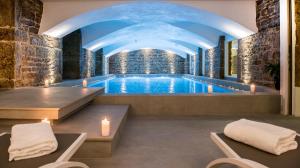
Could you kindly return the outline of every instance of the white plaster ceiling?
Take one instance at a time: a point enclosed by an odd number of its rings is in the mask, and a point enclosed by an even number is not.
[[[165,50],[173,50],[179,55],[187,55],[185,53],[195,53],[196,51],[193,46],[198,46],[207,49],[216,46],[220,35],[225,35],[227,39],[240,38],[253,34],[254,32],[243,26],[231,20],[205,10],[177,4],[162,2],[131,2],[95,10],[70,18],[53,27],[43,34],[60,38],[68,34],[77,29],[82,28],[83,36],[83,47],[94,51],[101,48],[109,47],[110,49],[107,55],[123,50],[128,50],[139,49],[136,47],[147,48],[153,48]]]

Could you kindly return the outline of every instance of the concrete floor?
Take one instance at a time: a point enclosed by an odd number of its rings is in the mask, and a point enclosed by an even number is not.
[[[87,164],[92,168],[204,168],[211,161],[217,158],[225,156],[213,143],[208,136],[211,131],[221,131],[228,122],[238,119],[237,117],[212,117],[190,118],[170,118],[132,117],[127,120],[124,132],[117,150],[114,154],[112,158],[94,159],[75,159]],[[264,117],[251,118],[256,120],[268,122],[290,128],[300,132],[300,119],[278,116],[268,116]]]

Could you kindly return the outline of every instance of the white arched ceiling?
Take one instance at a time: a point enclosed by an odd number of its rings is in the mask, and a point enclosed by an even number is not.
[[[82,41],[83,45],[91,42],[109,34],[119,30],[127,27],[133,25],[123,21],[117,20],[110,20],[112,21],[101,22],[90,25],[83,28],[82,29],[82,37],[83,35]]]
[[[104,48],[106,56],[110,56],[116,53],[126,50],[132,51],[141,48],[154,48],[163,50],[172,51],[177,54],[184,57],[188,54],[194,55],[197,51],[197,47],[208,49],[214,47],[218,44],[219,36],[224,35],[228,39],[241,38],[255,33],[249,29],[234,21],[206,10],[178,4],[158,1],[154,2],[149,1],[145,2],[130,2],[93,10],[65,20],[44,32],[43,34],[60,38],[78,29],[82,30],[82,47],[96,52],[99,48]]]
[[[52,28],[56,25],[66,20],[90,11],[98,9],[102,9],[124,3],[137,2],[136,0],[73,0],[43,0],[43,13],[41,22],[40,27],[40,34]],[[205,10],[220,16],[227,18],[240,24],[255,32],[257,31],[256,22],[256,0],[155,0],[155,2],[163,1],[166,2],[189,6],[198,9]],[[151,0],[139,0],[142,1],[153,1]]]
[[[158,49],[168,51],[176,54],[184,58],[185,58],[187,54],[194,55],[196,54],[194,50],[191,49],[177,43],[170,41],[158,39],[159,40],[148,40],[141,42],[134,42],[134,41],[127,43],[129,42],[123,42],[116,44],[110,46],[105,49],[105,56],[108,57],[109,57],[117,53],[127,51],[134,51],[140,49]]]
[[[119,30],[102,37],[101,36],[97,39],[89,40],[84,40],[86,43],[82,47],[93,51],[97,51],[99,49],[118,42],[120,41],[129,43],[133,42],[138,43],[147,43],[148,41],[167,40],[179,40],[188,42],[196,45],[206,49],[214,47],[217,43],[212,42],[205,38],[204,38],[198,34],[193,33],[184,29],[176,27],[172,25],[162,22],[145,22],[147,23],[136,24]],[[85,29],[81,29],[84,33],[82,34],[89,34],[90,31]]]
[[[254,32],[238,23],[224,17],[215,14],[205,10],[193,8],[188,6],[175,4],[162,2],[134,2],[130,3],[122,4],[100,9],[97,9],[71,18],[63,21],[57,25],[41,33],[51,36],[60,38],[78,29],[95,23],[108,21],[113,20],[122,20],[126,22],[136,24],[148,22],[165,22],[170,23],[183,22],[185,21],[208,26],[223,32],[232,36],[236,38],[241,38],[249,35],[254,33]]]

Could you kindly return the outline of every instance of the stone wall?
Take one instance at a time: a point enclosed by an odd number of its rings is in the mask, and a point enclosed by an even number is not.
[[[296,21],[295,19],[296,25],[296,38],[295,55],[295,86],[300,87],[300,0],[295,0],[295,13]]]
[[[184,61],[185,59],[173,53],[166,52],[161,50],[152,49],[150,50],[140,50],[129,52],[122,52],[114,55],[109,58],[109,73],[112,74],[184,74]]]
[[[63,78],[66,79],[72,79],[87,78],[92,77],[98,75],[102,75],[102,64],[103,50],[101,49],[96,52],[95,52],[82,48],[82,33],[80,29],[77,30],[63,37]]]
[[[270,28],[266,30],[240,40],[239,39],[238,60],[238,74],[237,74],[239,82],[250,83],[256,83],[261,85],[272,86],[273,84],[273,79],[265,70],[266,65],[270,63],[275,63],[279,62],[280,54],[280,31],[278,26],[274,28]]]
[[[79,30],[77,30],[67,35],[62,39],[63,43],[63,79],[78,79],[81,77],[80,74],[80,61],[81,53],[83,53],[82,48],[82,42],[81,31]]]
[[[198,48],[198,52],[199,66],[199,70],[198,75],[200,76],[204,75],[203,72],[203,52],[202,48]]]
[[[39,0],[0,0],[0,4],[1,8],[0,13],[0,87],[9,87],[32,86],[42,85],[45,79],[50,79],[51,82],[56,82],[61,80],[62,69],[61,65],[62,47],[60,39],[51,38],[46,36],[37,35],[42,14],[43,8],[43,3]]]
[[[220,36],[219,42],[217,47],[210,49],[206,50],[205,53],[205,76],[207,76],[213,78],[224,79],[224,68],[225,50],[225,36]]]
[[[245,38],[239,40],[238,59],[238,81],[246,83],[256,83],[262,85],[269,86],[273,86],[273,79],[265,70],[266,65],[270,63],[273,64],[279,62],[280,56],[280,29],[279,6],[279,0],[257,0],[257,25],[259,32],[255,34]]]
[[[259,32],[263,31],[270,28],[279,27],[280,25],[280,11],[279,0],[256,0],[256,21]]]
[[[191,55],[187,54],[184,62],[184,74],[190,74],[190,56]]]
[[[80,66],[81,78],[89,78],[95,76],[95,52],[89,51],[91,50],[83,49],[82,52],[80,59]]]
[[[16,41],[15,44],[16,45],[15,52],[15,87],[28,86],[38,86],[44,84],[44,80],[48,79],[52,83],[61,81],[62,77],[62,59],[61,40],[53,38],[29,33],[28,41]]]
[[[103,53],[103,49],[101,49],[95,52],[95,75],[98,76],[105,74],[102,72],[104,71],[103,66],[103,58],[104,54]]]

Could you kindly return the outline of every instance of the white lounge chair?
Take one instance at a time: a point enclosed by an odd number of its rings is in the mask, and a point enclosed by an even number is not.
[[[255,148],[250,146],[233,140],[227,137],[222,133],[215,133],[211,133],[211,138],[216,145],[223,151],[227,158],[221,158],[213,161],[208,164],[207,168],[215,168],[221,165],[228,164],[237,166],[241,168],[300,168],[300,158],[299,160],[300,153],[300,149],[293,150],[285,153],[279,156],[268,153]],[[300,144],[300,138],[298,135],[295,140]]]
[[[85,168],[89,168],[86,164],[78,162],[68,161],[76,152],[79,148],[84,142],[87,136],[86,133],[76,134],[55,134],[56,138],[58,142],[58,149],[54,152],[48,155],[43,156],[34,158],[15,161],[9,162],[8,159],[9,157],[8,148],[10,144],[10,134],[2,133],[0,136],[0,167],[7,168],[61,168],[78,167]]]

